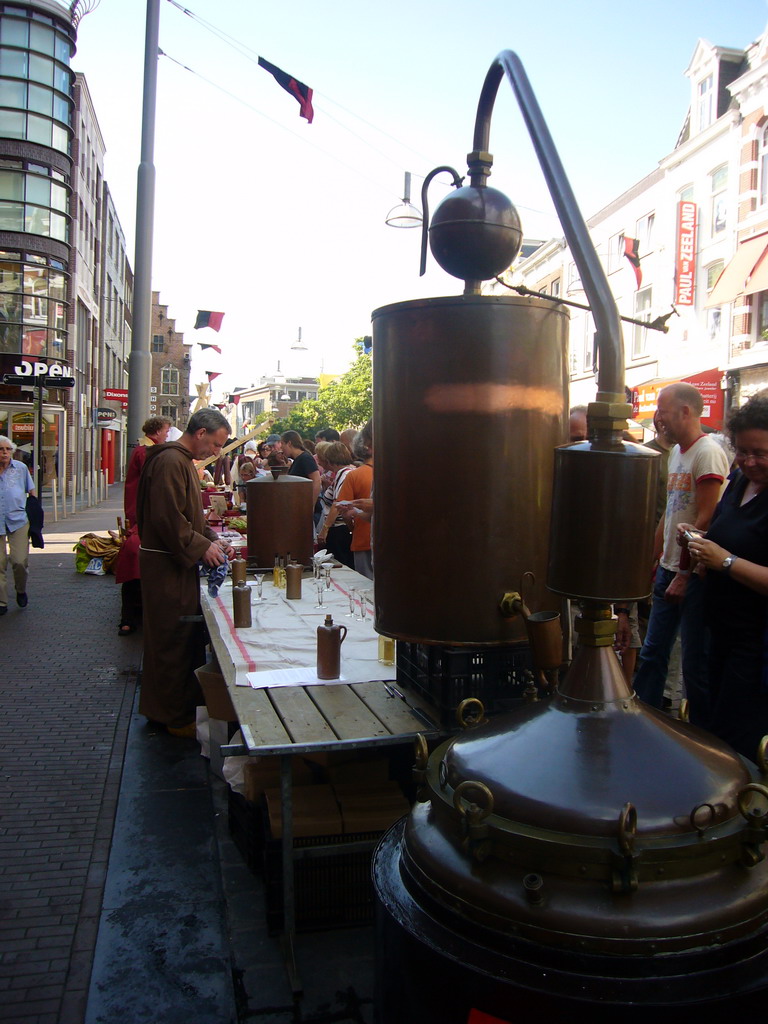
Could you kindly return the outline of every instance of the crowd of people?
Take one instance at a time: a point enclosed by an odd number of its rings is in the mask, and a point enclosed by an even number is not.
[[[184,433],[170,441],[170,420],[154,416],[143,425],[144,441],[132,454],[126,477],[125,496],[126,532],[116,571],[116,581],[122,584],[122,607],[118,635],[129,635],[141,622],[145,641],[139,711],[149,720],[163,725],[174,736],[194,736],[196,706],[204,701],[194,671],[204,662],[203,633],[199,619],[199,570],[219,567],[234,556],[234,551],[205,521],[201,499],[202,468],[213,459],[212,478],[245,498],[249,481],[265,474],[286,473],[311,480],[314,500],[313,526],[318,544],[323,544],[342,563],[372,578],[370,535],[373,442],[370,422],[360,431],[321,430],[314,439],[303,439],[295,430],[271,435],[263,442],[247,441],[233,460],[221,451],[230,447],[230,425],[221,413],[209,407],[193,414]]]
[[[660,452],[662,489],[659,502],[653,566],[649,568],[653,584],[647,629],[641,646],[636,605],[615,605],[618,621],[617,646],[637,695],[651,706],[662,709],[672,650],[678,636],[681,644],[683,685],[691,722],[715,734],[752,761],[758,759],[761,740],[768,734],[768,390],[758,393],[728,417],[724,435],[706,431],[702,425],[704,405],[701,393],[689,383],[668,384],[659,394],[653,423],[657,438],[648,444]],[[571,440],[587,439],[586,410],[579,406],[571,410]]]
[[[661,390],[653,423],[657,436],[648,444],[661,454],[654,565],[649,567],[650,610],[644,637],[640,632],[637,605],[620,602],[613,607],[618,619],[617,647],[626,676],[642,701],[662,709],[672,647],[680,637],[683,681],[692,723],[711,731],[749,759],[757,760],[760,742],[768,733],[768,391],[758,393],[729,416],[723,437],[709,433],[702,427],[703,399],[696,387],[674,382]],[[144,658],[141,712],[176,734],[191,735],[200,694],[194,670],[204,660],[199,615],[199,567],[223,565],[234,553],[204,521],[198,462],[215,460],[213,476],[244,500],[249,482],[264,474],[286,473],[307,478],[313,485],[315,540],[341,563],[372,579],[373,437],[370,420],[360,431],[324,429],[309,439],[292,430],[244,443],[233,458],[220,455],[230,439],[230,424],[216,409],[195,412],[183,433],[174,431],[168,418],[152,417],[144,425],[144,442],[132,453],[125,481],[125,534],[115,572],[123,591],[118,635],[128,635],[144,625]],[[0,617],[8,612],[7,568],[11,566],[18,607],[26,607],[31,506],[38,505],[29,468],[14,456],[15,444],[0,435]],[[588,439],[587,409],[571,409],[571,441]]]

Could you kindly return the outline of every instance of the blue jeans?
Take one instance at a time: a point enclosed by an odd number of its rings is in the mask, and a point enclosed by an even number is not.
[[[661,708],[671,651],[679,629],[681,636],[683,678],[690,709],[690,719],[693,724],[707,727],[709,722],[708,658],[709,648],[708,630],[705,623],[703,603],[703,580],[694,573],[689,578],[683,603],[670,603],[664,599],[665,591],[676,574],[659,566],[656,574],[651,611],[646,637],[639,656],[639,665],[634,682],[635,691],[642,700],[654,707]]]

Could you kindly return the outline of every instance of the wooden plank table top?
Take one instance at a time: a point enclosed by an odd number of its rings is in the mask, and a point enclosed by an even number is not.
[[[441,729],[424,712],[426,706],[413,693],[400,700],[403,687],[393,682],[394,671],[376,662],[378,638],[370,622],[358,623],[346,616],[350,587],[372,592],[372,582],[347,568],[333,571],[333,586],[326,596],[324,610],[313,609],[314,596],[300,603],[288,602],[265,581],[262,589],[269,602],[254,606],[254,623],[250,629],[236,630],[232,622],[231,584],[227,580],[217,598],[211,598],[204,586],[201,591],[201,603],[212,644],[240,723],[244,742],[250,754],[291,754],[397,744],[419,735],[438,736]],[[248,682],[248,675],[262,667],[303,667],[314,669],[314,636],[307,622],[320,624],[326,610],[349,629],[350,651],[354,650],[356,673],[371,676],[356,682],[253,689]],[[304,588],[308,591],[311,580],[304,580]],[[345,649],[342,645],[342,672]]]

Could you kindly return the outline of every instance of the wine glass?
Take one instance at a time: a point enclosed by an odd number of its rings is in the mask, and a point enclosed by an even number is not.
[[[345,613],[345,617],[354,618],[356,610],[356,588],[353,587],[348,590],[349,611]]]
[[[332,579],[331,574],[331,565],[329,564],[323,566],[324,581],[326,590],[330,590],[331,586]]]
[[[257,573],[255,577],[255,586],[257,594],[255,601],[260,602],[266,600],[263,596],[262,589],[263,591],[263,585],[264,573]]]
[[[325,583],[323,579],[319,579],[315,583],[316,587],[317,603],[314,607],[316,611],[323,608],[323,596],[325,588]]]
[[[368,607],[368,601],[371,594],[371,590],[364,590],[359,593],[360,599],[360,619],[365,623],[371,620],[372,613]]]

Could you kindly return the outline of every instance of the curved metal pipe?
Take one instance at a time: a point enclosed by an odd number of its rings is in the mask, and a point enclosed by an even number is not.
[[[424,276],[426,269],[428,236],[429,220],[428,197],[428,189],[431,182],[436,175],[442,172],[446,172],[452,175],[454,188],[459,188],[464,180],[455,169],[447,165],[442,165],[432,170],[424,180],[421,191],[422,213],[422,229],[420,263],[420,276]]]
[[[595,339],[599,358],[597,401],[624,402],[624,350],[619,316],[616,304],[547,126],[520,59],[514,52],[506,50],[497,55],[487,74],[478,104],[473,143],[475,151],[487,152],[489,148],[490,124],[495,100],[503,73],[507,75],[520,107],[534,147],[592,310],[596,329]]]

